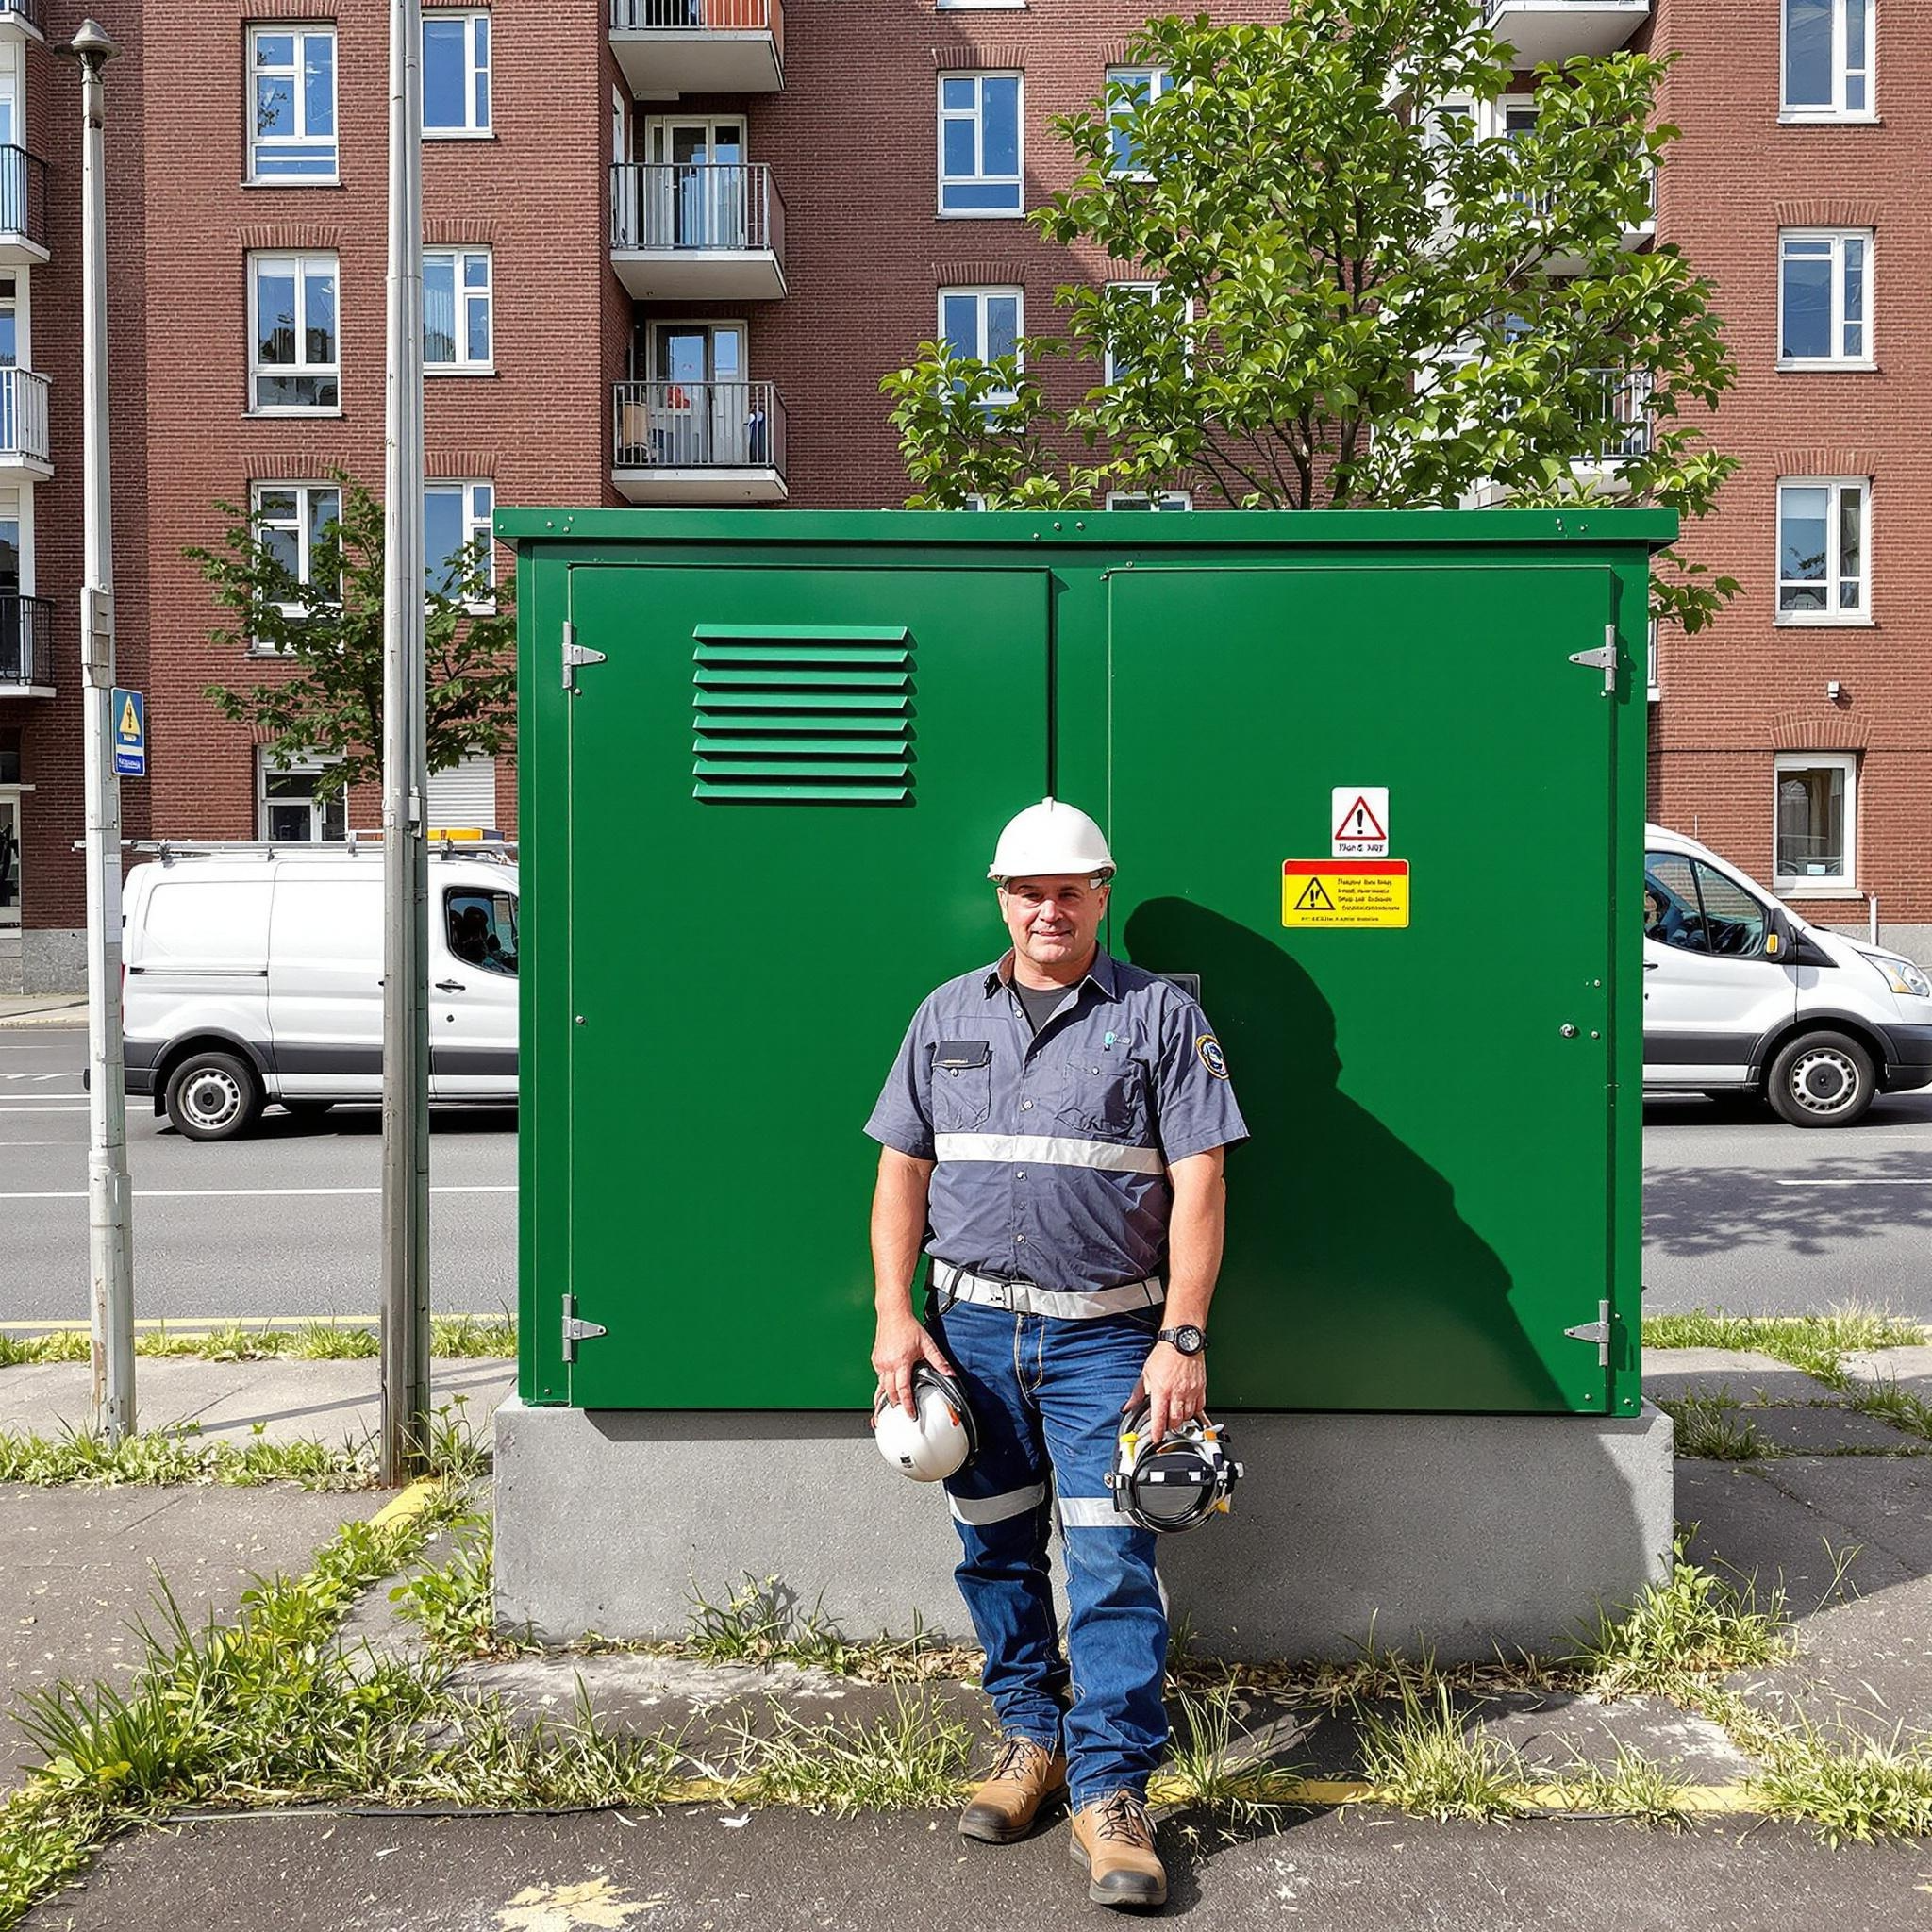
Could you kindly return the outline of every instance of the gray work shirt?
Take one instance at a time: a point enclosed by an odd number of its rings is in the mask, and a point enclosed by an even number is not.
[[[1200,1007],[1170,982],[1101,951],[1073,995],[1035,1035],[1010,987],[1012,957],[939,987],[918,1008],[865,1131],[871,1138],[913,1158],[936,1161],[929,1192],[927,1253],[956,1265],[1062,1291],[1101,1291],[1165,1272],[1172,1196],[1168,1164],[1248,1138],[1218,1042]]]

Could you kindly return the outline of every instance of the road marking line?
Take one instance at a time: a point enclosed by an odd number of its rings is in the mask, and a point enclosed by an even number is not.
[[[88,1112],[89,1108],[85,1104],[77,1106],[42,1103],[38,1105],[0,1105],[0,1113],[25,1113],[42,1116],[52,1113]]]
[[[349,1328],[376,1326],[381,1319],[374,1313],[325,1314],[314,1315],[248,1315],[211,1317],[136,1318],[135,1328],[190,1334],[240,1326],[269,1328],[304,1326],[314,1324]],[[76,1319],[21,1319],[0,1321],[0,1332],[81,1331],[91,1329],[91,1321]],[[437,1319],[495,1324],[506,1319],[501,1311],[488,1314],[458,1310],[435,1310]]]
[[[1918,1176],[1855,1178],[1774,1178],[1774,1184],[1783,1187],[1851,1188],[1857,1187],[1923,1187],[1932,1182],[1932,1174]]]
[[[188,1198],[346,1196],[379,1196],[383,1191],[380,1186],[351,1188],[175,1189],[134,1190],[135,1199]],[[75,1191],[41,1191],[0,1193],[0,1201],[80,1200],[89,1198],[87,1190]],[[431,1194],[498,1194],[517,1192],[517,1184],[433,1186],[427,1191]]]

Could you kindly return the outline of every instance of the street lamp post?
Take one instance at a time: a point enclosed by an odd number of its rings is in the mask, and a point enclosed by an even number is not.
[[[119,780],[115,771],[111,699],[115,679],[109,470],[103,68],[119,50],[96,21],[87,18],[70,44],[82,75],[82,186],[84,460],[84,571],[81,638],[83,675],[90,1141],[88,1168],[93,1429],[116,1444],[135,1426],[135,1388],[131,1191],[126,1169],[125,1076],[121,1009],[121,823]]]

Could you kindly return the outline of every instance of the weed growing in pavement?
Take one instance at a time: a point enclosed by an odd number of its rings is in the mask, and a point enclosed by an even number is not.
[[[136,1356],[153,1358],[194,1358],[218,1361],[371,1359],[380,1355],[378,1332],[371,1326],[327,1319],[290,1326],[226,1324],[206,1329],[170,1330],[162,1325],[137,1331]],[[514,1358],[517,1352],[516,1325],[508,1313],[495,1317],[467,1314],[432,1317],[431,1354],[434,1357]],[[65,1329],[28,1335],[0,1334],[0,1367],[89,1361],[92,1343],[87,1330]]]
[[[1873,1384],[1859,1383],[1847,1394],[1850,1407],[1908,1434],[1932,1440],[1932,1405],[1909,1391],[1900,1389],[1895,1379]]]
[[[499,1633],[495,1625],[493,1590],[493,1524],[489,1518],[472,1515],[459,1519],[451,1528],[459,1544],[447,1564],[420,1571],[391,1590],[390,1596],[401,1616],[418,1626],[428,1648],[439,1657],[461,1661],[497,1656],[524,1647]]]
[[[761,1733],[749,1716],[741,1716],[732,1742],[732,1755],[738,1761],[737,1794],[746,1804],[799,1807],[846,1815],[864,1809],[945,1806],[957,1801],[973,1737],[966,1724],[921,1696],[898,1690],[891,1713],[871,1724],[807,1724],[778,1703],[768,1707],[769,1729]]]
[[[1827,1844],[1932,1835],[1932,1740],[1903,1747],[1896,1734],[1887,1742],[1854,1738],[1847,1748],[1835,1748],[1809,1722],[1759,1736],[1757,1745],[1766,1767],[1752,1782],[1753,1790],[1775,1815],[1812,1823]]]
[[[1682,1314],[1645,1316],[1642,1324],[1642,1345],[1647,1349],[1703,1347],[1751,1351],[1771,1356],[1812,1375],[1834,1389],[1846,1389],[1853,1379],[1842,1364],[1842,1356],[1851,1351],[1878,1350],[1917,1343],[1925,1338],[1920,1325],[1884,1312],[1846,1302],[1822,1315],[1750,1318],[1699,1309]]]
[[[374,1486],[375,1469],[369,1458],[351,1445],[330,1447],[317,1441],[272,1442],[258,1435],[244,1442],[224,1438],[204,1439],[195,1424],[128,1436],[116,1444],[87,1431],[67,1431],[58,1436],[0,1433],[0,1479],[44,1487],[67,1484],[86,1486],[217,1484],[240,1487],[291,1479],[311,1490],[351,1490]]]
[[[1578,1759],[1572,1768],[1553,1781],[1553,1794],[1560,1799],[1560,1809],[1568,1814],[1585,1813],[1624,1818],[1648,1825],[1681,1830],[1689,1822],[1684,1779],[1620,1740],[1616,1745],[1614,1762],[1607,1766]]]
[[[1678,1456],[1695,1458],[1743,1461],[1760,1459],[1777,1453],[1758,1433],[1755,1421],[1742,1412],[1735,1399],[1726,1396],[1695,1394],[1678,1398],[1657,1398],[1657,1405],[1674,1422],[1674,1449]]]
[[[1447,1683],[1438,1685],[1433,1698],[1427,1698],[1412,1684],[1403,1684],[1396,1714],[1365,1704],[1357,1707],[1362,1772],[1380,1798],[1410,1813],[1439,1819],[1464,1818],[1481,1821],[1518,1814],[1524,1807],[1524,1766],[1518,1751],[1489,1735],[1478,1719],[1466,1724],[1457,1710]]]
[[[1180,1693],[1181,1724],[1170,1742],[1169,1757],[1162,1774],[1163,1794],[1226,1814],[1233,1824],[1243,1826],[1269,1822],[1297,1798],[1303,1776],[1298,1769],[1268,1758],[1257,1741],[1234,1720],[1232,1709],[1234,1686],[1225,1684],[1204,1697]]]
[[[1676,1538],[1670,1575],[1646,1589],[1622,1615],[1602,1613],[1569,1664],[1583,1674],[1591,1690],[1604,1698],[1657,1692],[1680,1702],[1693,1701],[1697,1686],[1735,1671],[1783,1659],[1792,1649],[1787,1599],[1782,1587],[1774,1588],[1760,1609],[1752,1578],[1740,1587],[1685,1558],[1688,1532]]]

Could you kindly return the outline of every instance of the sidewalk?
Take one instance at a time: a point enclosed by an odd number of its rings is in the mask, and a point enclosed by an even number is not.
[[[87,1015],[86,995],[81,993],[38,994],[0,994],[0,1027],[85,1024]]]

